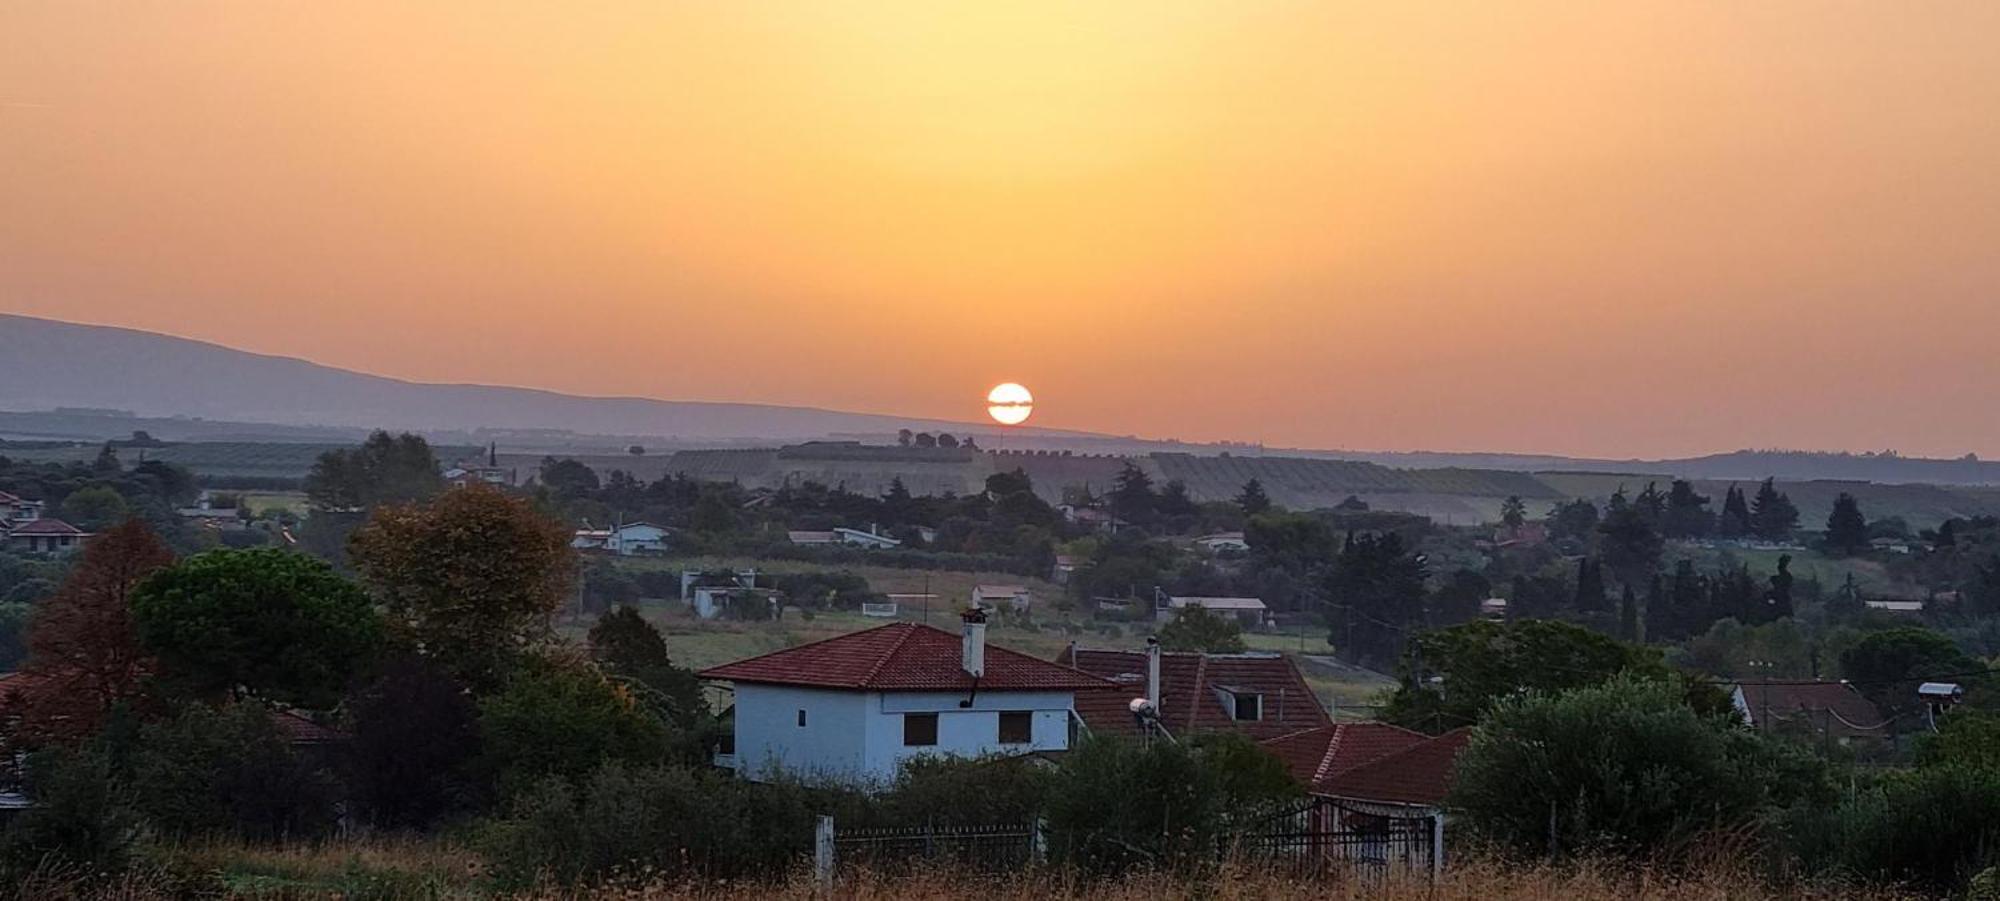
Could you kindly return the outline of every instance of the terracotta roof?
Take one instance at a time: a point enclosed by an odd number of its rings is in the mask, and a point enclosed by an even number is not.
[[[1842,682],[1788,683],[1743,682],[1735,686],[1743,695],[1746,717],[1751,725],[1761,730],[1771,730],[1788,723],[1844,737],[1884,737],[1886,724],[1885,718],[1878,708],[1851,686]]]
[[[1421,742],[1405,749],[1331,775],[1315,784],[1310,790],[1315,794],[1361,801],[1428,806],[1441,806],[1449,792],[1457,757],[1471,738],[1471,729],[1467,726]]]
[[[23,499],[18,496],[12,494],[5,491],[0,491],[0,504],[7,504],[9,505],[21,502]]]
[[[274,728],[287,744],[296,745],[326,744],[347,741],[350,737],[347,733],[319,724],[294,711],[286,710],[271,710],[270,719]]]
[[[1428,740],[1426,735],[1385,723],[1358,722],[1336,724],[1302,731],[1264,741],[1264,747],[1285,762],[1288,770],[1302,784],[1312,788],[1333,775],[1414,746]]]
[[[1170,733],[1180,734],[1204,731],[1238,731],[1261,741],[1332,723],[1291,659],[1275,653],[1217,654],[1163,652],[1161,664],[1161,721]],[[1114,688],[1078,692],[1075,705],[1080,718],[1095,732],[1107,734],[1137,734],[1137,725],[1128,707],[1131,700],[1144,695],[1146,663],[1144,651],[1067,648],[1055,661],[1109,680]],[[1217,695],[1218,688],[1262,695],[1261,720],[1236,720]]]
[[[10,530],[9,535],[62,535],[83,536],[89,534],[68,523],[51,517],[44,517],[26,522]]]
[[[893,623],[714,667],[697,674],[706,679],[874,691],[962,691],[974,688],[973,678],[962,669],[961,635],[917,623]],[[985,652],[986,675],[977,682],[979,690],[1088,690],[1108,687],[1104,679],[988,643]]]

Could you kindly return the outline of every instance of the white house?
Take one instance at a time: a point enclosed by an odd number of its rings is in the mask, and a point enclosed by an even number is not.
[[[867,531],[852,528],[840,527],[825,531],[791,531],[786,534],[790,543],[809,545],[840,544],[858,546],[871,549],[885,549],[899,547],[903,542],[878,531],[872,524]]]
[[[79,547],[93,535],[63,521],[52,517],[39,517],[7,528],[4,533],[7,545],[17,551],[38,554],[55,554]]]
[[[1018,585],[981,584],[974,587],[971,594],[972,605],[976,607],[996,608],[1003,603],[1018,611],[1028,610],[1032,604],[1032,594],[1026,587]]]
[[[629,556],[664,552],[670,531],[664,527],[642,522],[623,524],[607,530],[582,529],[576,531],[571,546],[580,550],[597,550],[621,556]]]
[[[1223,553],[1246,552],[1250,549],[1244,532],[1221,532],[1204,535],[1193,540],[1195,544],[1212,553]]]
[[[1258,598],[1166,596],[1157,611],[1157,619],[1162,622],[1170,620],[1176,610],[1186,607],[1200,607],[1219,615],[1234,617],[1246,625],[1263,625],[1268,615],[1268,607]]]
[[[923,755],[979,756],[1067,750],[1070,746],[1076,691],[1108,687],[1108,682],[1066,666],[986,644],[986,613],[972,609],[963,614],[960,636],[920,623],[898,622],[711,668],[698,674],[704,679],[731,683],[734,693],[733,742],[716,761],[753,780],[782,774],[879,786],[893,779],[904,760]]]

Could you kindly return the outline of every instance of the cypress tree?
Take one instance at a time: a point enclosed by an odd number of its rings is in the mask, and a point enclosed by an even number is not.
[[[1578,583],[1574,606],[1577,611],[1584,613],[1595,613],[1605,610],[1606,600],[1606,591],[1601,562],[1586,557],[1578,565]]]
[[[1635,593],[1630,585],[1626,583],[1623,587],[1620,603],[1620,621],[1618,638],[1631,644],[1640,642],[1639,627],[1639,617]]]
[[[1717,524],[1718,531],[1723,538],[1739,539],[1748,536],[1751,532],[1751,513],[1744,493],[1738,486],[1731,484],[1727,491],[1723,508]]]
[[[1776,490],[1773,478],[1768,478],[1761,484],[1757,495],[1751,505],[1751,518],[1752,530],[1759,538],[1775,542],[1787,540],[1798,526],[1798,511],[1786,495]]]

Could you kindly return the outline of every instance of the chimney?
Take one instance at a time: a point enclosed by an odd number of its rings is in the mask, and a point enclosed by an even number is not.
[[[1159,710],[1161,698],[1161,649],[1157,637],[1148,637],[1146,652],[1146,683],[1145,698],[1155,711]]]
[[[961,617],[963,626],[962,655],[962,666],[964,671],[975,678],[980,678],[984,675],[985,647],[985,638],[987,615],[983,608],[973,607],[965,610]]]

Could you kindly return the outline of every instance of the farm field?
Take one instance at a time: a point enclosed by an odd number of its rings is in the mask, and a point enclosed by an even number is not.
[[[303,479],[319,456],[329,450],[351,447],[351,444],[260,442],[191,442],[144,448],[118,448],[118,454],[127,467],[142,460],[158,460],[182,466],[211,481],[239,477]],[[5,454],[14,459],[42,462],[88,462],[99,453],[100,444],[79,444],[55,448],[11,449]],[[472,453],[477,449],[469,447],[435,446],[434,450],[440,460],[452,460]]]

